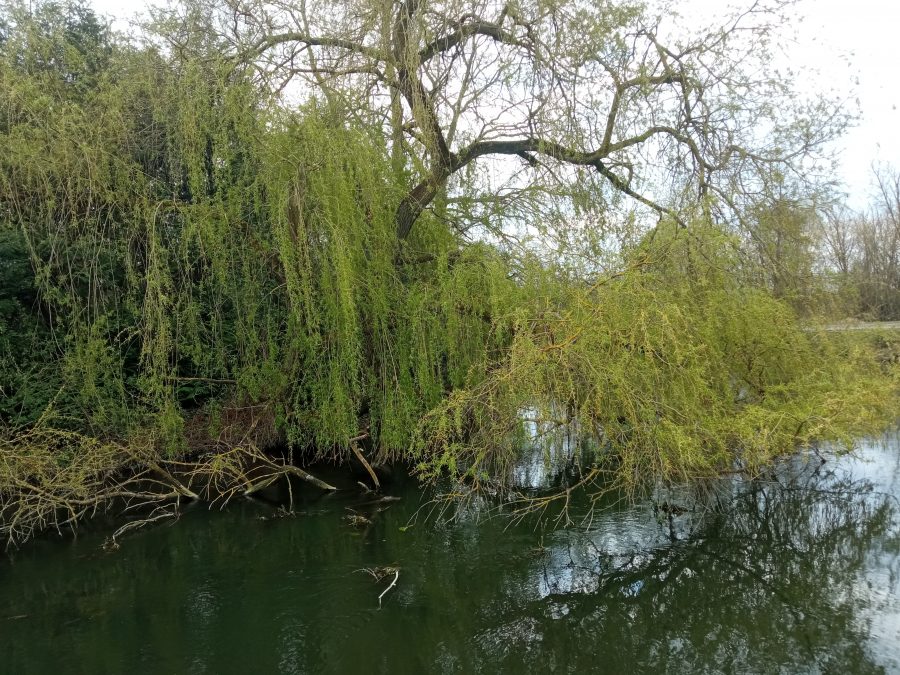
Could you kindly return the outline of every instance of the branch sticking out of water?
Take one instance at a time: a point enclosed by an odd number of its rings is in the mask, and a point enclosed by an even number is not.
[[[131,521],[118,528],[109,539],[105,542],[104,548],[115,550],[119,548],[118,538],[129,531],[141,528],[154,522],[164,519],[177,518],[179,513],[176,503],[172,509],[167,508],[157,507],[148,517],[137,520]]]
[[[399,577],[400,567],[387,566],[386,567],[362,568],[354,571],[359,572],[365,572],[371,575],[377,583],[391,574],[395,575],[392,582],[384,589],[378,597],[379,605],[380,609],[383,597],[395,586]]]
[[[379,609],[382,604],[382,599],[385,594],[395,586],[399,577],[399,568],[395,568],[394,573],[395,575],[393,580],[389,586],[380,594],[378,598],[379,602]]]
[[[378,478],[372,467],[362,453],[355,441],[351,441],[350,446],[353,452],[370,476],[375,486],[375,492],[380,491],[381,486]]]

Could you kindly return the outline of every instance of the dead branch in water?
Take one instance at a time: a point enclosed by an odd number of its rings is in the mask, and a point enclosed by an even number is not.
[[[271,458],[255,445],[221,447],[191,459],[169,460],[163,459],[151,440],[123,442],[101,440],[70,431],[37,427],[0,436],[0,538],[6,539],[6,547],[15,546],[44,530],[74,530],[77,522],[115,507],[122,511],[149,509],[151,517],[128,523],[114,533],[110,543],[126,532],[176,514],[181,500],[186,498],[223,506],[236,496],[250,496],[280,478],[293,475],[323,490],[334,491],[335,487],[297,467]],[[162,504],[172,505],[172,511],[159,512]]]
[[[379,480],[371,465],[365,458],[355,441],[350,441],[350,447],[357,458],[362,464],[372,479],[377,492],[381,488]]]
[[[354,570],[357,572],[365,572],[369,574],[374,578],[376,583],[378,583],[392,574],[394,575],[392,582],[384,589],[378,597],[379,607],[381,607],[383,597],[396,585],[399,577],[400,568],[395,566],[383,566],[385,567],[365,568]]]
[[[177,503],[166,507],[160,506],[154,509],[149,516],[136,520],[131,521],[120,527],[108,538],[104,544],[104,548],[109,549],[118,549],[119,545],[118,538],[127,532],[138,529],[155,522],[165,519],[178,518],[179,514]]]
[[[395,586],[399,577],[399,568],[395,568],[394,573],[394,578],[390,585],[382,591],[378,598],[379,603],[379,607],[381,607],[382,600],[383,596]]]

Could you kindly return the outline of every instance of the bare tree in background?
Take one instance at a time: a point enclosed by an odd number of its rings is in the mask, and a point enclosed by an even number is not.
[[[877,200],[868,214],[857,222],[858,251],[857,270],[860,298],[863,311],[878,319],[895,319],[900,317],[900,170],[889,166],[882,166],[874,168],[874,181],[877,188]]]
[[[839,205],[824,212],[820,221],[819,237],[821,241],[822,250],[821,254],[828,266],[840,276],[842,280],[847,280],[851,274],[852,266],[857,254],[858,243],[855,236],[856,226],[854,222],[858,217],[845,205]]]
[[[856,212],[844,205],[839,205],[824,214],[820,221],[818,236],[822,271],[832,277],[831,290],[841,296],[842,312],[863,318],[878,320],[900,320],[900,170],[889,165],[875,165],[873,169],[874,196],[870,206],[865,212]]]
[[[746,249],[755,256],[759,278],[757,283],[770,291],[774,297],[790,301],[798,310],[807,311],[813,286],[814,246],[814,234],[818,221],[818,213],[813,205],[787,193],[781,193],[749,210]]]

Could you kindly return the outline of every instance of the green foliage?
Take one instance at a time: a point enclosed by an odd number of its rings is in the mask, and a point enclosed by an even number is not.
[[[61,393],[55,400],[59,415],[80,417],[95,434],[118,434],[149,425],[158,427],[166,447],[176,448],[184,408],[224,394],[219,383],[235,383],[227,396],[276,407],[283,433],[291,442],[327,453],[342,447],[366,425],[385,456],[403,450],[419,416],[439,402],[448,387],[465,383],[483,365],[485,352],[502,348],[503,336],[487,319],[512,287],[505,265],[490,247],[471,246],[460,253],[459,240],[437,221],[424,218],[413,245],[425,252],[424,260],[407,263],[396,242],[394,215],[400,195],[379,136],[341,122],[328,108],[313,106],[295,113],[278,107],[239,73],[207,60],[189,59],[173,67],[152,51],[116,50],[86,101],[70,87],[46,87],[47,80],[69,75],[24,68],[12,50],[3,62],[4,96],[2,181],[4,231],[17,232],[37,290],[49,316]],[[34,41],[68,41],[68,20],[36,25],[23,20],[16,26]]]
[[[53,398],[60,384],[59,375],[52,367],[53,352],[50,334],[40,316],[37,296],[27,249],[21,233],[14,230],[0,230],[0,424],[19,425],[33,423]]]
[[[757,259],[754,267],[761,286],[768,288],[773,296],[786,301],[801,311],[809,307],[813,298],[814,275],[813,270],[815,259],[813,247],[813,228],[816,216],[816,211],[784,196],[769,203],[758,205],[752,212],[753,222],[749,229],[749,247]]]
[[[685,230],[663,226],[630,254],[627,271],[584,288],[554,280],[551,270],[536,270],[531,284],[554,288],[550,293],[528,294],[528,304],[518,309],[517,330],[511,348],[493,365],[487,378],[473,387],[457,389],[421,422],[415,445],[423,475],[434,476],[447,470],[477,479],[484,476],[509,477],[530,426],[553,442],[557,428],[573,429],[600,442],[580,460],[611,482],[633,490],[655,479],[682,480],[708,477],[737,466],[753,471],[780,454],[817,439],[850,442],[854,434],[869,433],[892,419],[895,382],[878,368],[867,347],[802,330],[789,307],[762,290],[737,284],[739,263],[733,240],[717,229],[697,224]]]
[[[512,259],[490,244],[467,241],[437,213],[423,212],[410,239],[398,242],[395,213],[406,192],[380,130],[351,123],[330,103],[287,109],[256,83],[251,73],[220,61],[214,41],[192,55],[166,56],[153,49],[118,45],[81,5],[45,5],[31,15],[19,6],[8,14],[0,47],[0,372],[0,421],[10,439],[37,427],[55,438],[79,438],[79,447],[101,447],[114,454],[131,443],[169,457],[187,452],[193,415],[213,427],[223,401],[268,408],[282,438],[321,456],[345,457],[351,439],[368,429],[378,460],[414,458],[430,476],[445,471],[502,477],[515,462],[524,439],[523,413],[533,411],[541,426],[571,426],[600,444],[596,459],[630,486],[647,477],[681,478],[709,475],[740,462],[753,468],[797,443],[820,437],[848,437],[884,419],[874,401],[888,401],[891,384],[862,349],[802,331],[790,309],[762,288],[745,287],[737,241],[702,223],[683,229],[664,224],[626,255],[624,273],[598,279],[526,254]],[[59,455],[65,467],[79,462]]]

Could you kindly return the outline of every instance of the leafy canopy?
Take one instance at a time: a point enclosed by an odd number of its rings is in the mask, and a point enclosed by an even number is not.
[[[227,34],[221,8],[192,2],[157,16],[144,44],[124,43],[80,4],[4,5],[0,66],[0,341],[0,418],[16,458],[35,451],[44,459],[14,466],[72,467],[81,446],[100,458],[140,447],[163,459],[185,454],[200,425],[214,438],[222,409],[266,410],[279,437],[318,456],[348,457],[352,441],[366,436],[374,461],[412,460],[426,477],[450,472],[478,480],[507,478],[530,429],[552,438],[553,430],[574,428],[587,442],[578,458],[592,479],[611,472],[621,483],[706,476],[739,464],[752,468],[810,438],[846,438],[876,426],[889,414],[892,384],[864,347],[803,330],[789,307],[771,295],[733,227],[714,224],[713,215],[741,209],[740,181],[764,186],[770,167],[805,157],[825,136],[810,128],[766,156],[736,144],[737,124],[752,123],[752,96],[721,73],[709,83],[699,62],[723,54],[726,32],[667,48],[637,5],[557,3],[476,7],[408,2],[338,7],[315,16],[333,33],[350,25],[348,48],[337,36],[313,38],[292,8],[270,16],[298,24],[280,36],[248,14]],[[476,160],[510,152],[536,171],[523,193],[542,231],[563,236],[519,240],[500,211],[524,203],[500,189],[487,200]],[[614,215],[609,188],[663,214],[657,224],[610,244],[601,232]],[[636,192],[638,170],[675,156],[673,189],[665,202]],[[490,111],[483,97],[499,90],[515,96],[525,127],[473,122]],[[607,111],[565,97],[567,78],[610,84]],[[310,76],[316,93],[290,105],[270,85],[279,77]],[[35,428],[82,439],[69,454],[57,450],[66,443],[32,443]],[[0,479],[19,486],[24,469],[0,470]],[[553,210],[539,205],[574,192],[581,196]],[[672,114],[671,128],[653,123],[655,114]],[[108,474],[113,461],[77,473]],[[561,166],[569,181],[548,181]],[[472,222],[489,225],[477,237]]]

